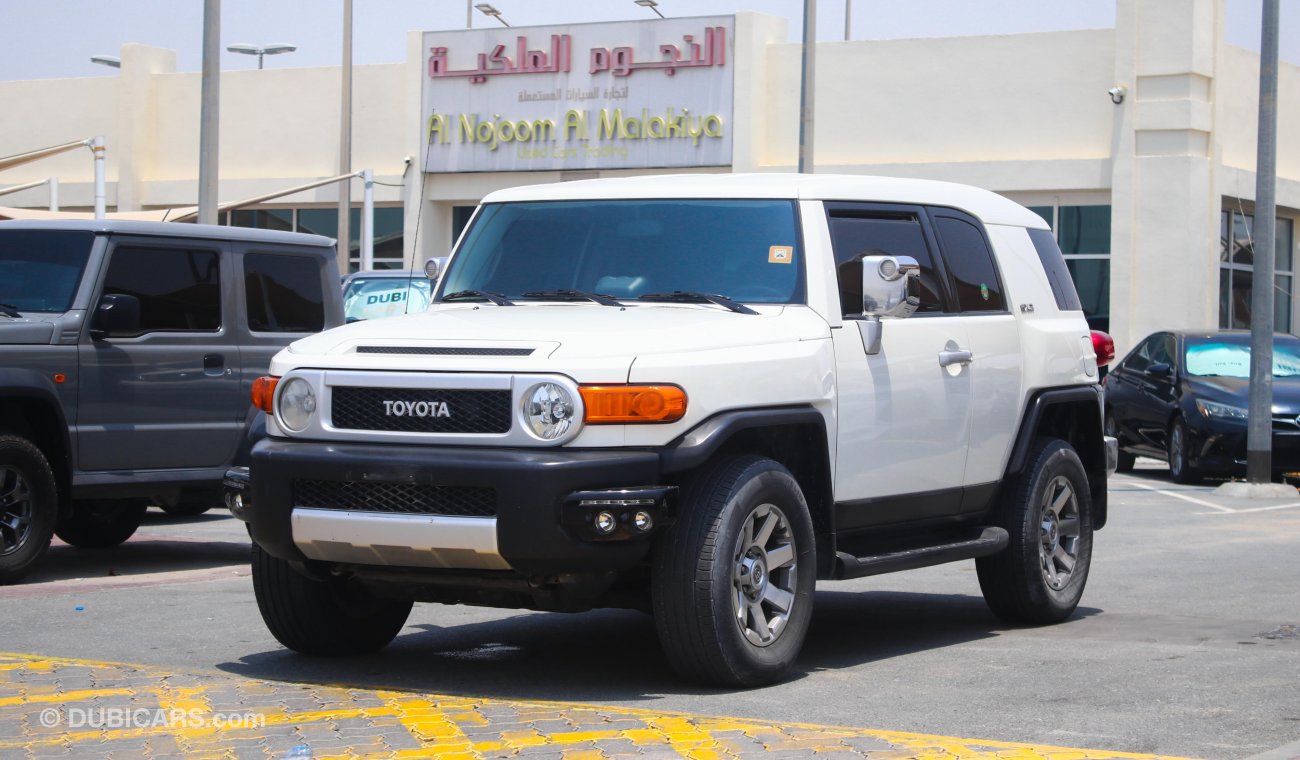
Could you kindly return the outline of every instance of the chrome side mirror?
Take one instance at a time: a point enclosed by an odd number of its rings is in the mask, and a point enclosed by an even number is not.
[[[858,324],[865,352],[869,355],[878,354],[881,348],[882,326],[881,317],[904,318],[911,316],[920,305],[915,284],[919,277],[919,264],[914,258],[906,256],[869,255],[862,257],[862,319]]]
[[[444,270],[449,257],[432,257],[427,259],[424,268],[424,272],[429,279],[436,282],[441,274]]]

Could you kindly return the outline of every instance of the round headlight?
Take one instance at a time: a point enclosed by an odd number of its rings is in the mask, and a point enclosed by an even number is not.
[[[523,398],[523,415],[533,434],[544,440],[554,440],[564,435],[575,423],[575,404],[572,395],[562,386],[552,383],[541,383],[528,391]]]
[[[309,425],[317,409],[317,400],[311,384],[302,378],[292,378],[281,385],[279,397],[279,417],[284,426],[294,432],[300,432]]]

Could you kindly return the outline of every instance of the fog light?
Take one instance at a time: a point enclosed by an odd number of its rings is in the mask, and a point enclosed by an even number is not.
[[[596,515],[594,522],[594,527],[599,533],[606,534],[612,533],[617,528],[617,521],[614,515],[607,511],[602,511]]]
[[[633,526],[639,532],[647,532],[653,527],[654,523],[652,515],[645,511],[637,511],[633,518]]]

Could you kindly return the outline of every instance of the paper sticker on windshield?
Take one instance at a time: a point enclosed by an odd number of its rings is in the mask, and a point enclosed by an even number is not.
[[[790,246],[771,246],[769,249],[769,263],[780,264],[788,264],[793,263],[793,248]]]

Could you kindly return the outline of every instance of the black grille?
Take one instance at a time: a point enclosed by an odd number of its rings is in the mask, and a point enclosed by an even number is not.
[[[449,347],[419,347],[397,346],[360,346],[355,350],[360,353],[411,355],[481,356],[530,356],[535,349],[523,348],[499,348]]]
[[[470,517],[495,517],[497,510],[495,489],[488,487],[451,486],[402,482],[295,480],[293,484],[294,505],[301,507],[379,513],[436,515]]]
[[[332,423],[336,428],[362,430],[434,433],[499,434],[510,432],[511,424],[511,395],[509,390],[457,390],[397,389],[362,387],[335,387],[332,394]]]

